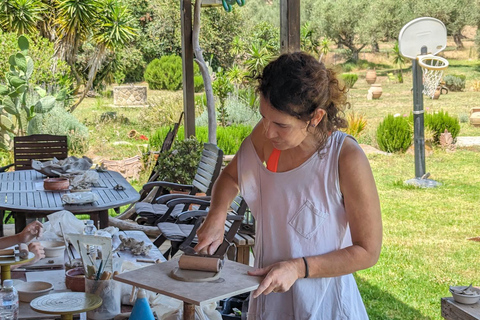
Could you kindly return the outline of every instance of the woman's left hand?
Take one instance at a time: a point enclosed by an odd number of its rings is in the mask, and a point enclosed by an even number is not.
[[[253,298],[257,298],[262,293],[266,295],[270,294],[272,292],[278,293],[288,291],[294,283],[299,277],[298,265],[297,260],[290,260],[286,261],[282,261],[266,267],[257,269],[253,271],[249,271],[248,274],[254,276],[265,276],[265,277],[257,289],[253,293]]]

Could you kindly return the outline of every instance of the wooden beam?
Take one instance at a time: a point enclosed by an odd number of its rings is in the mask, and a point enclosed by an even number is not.
[[[288,53],[300,51],[300,0],[280,0],[280,45],[281,53]]]
[[[183,100],[185,116],[184,121],[184,126],[185,138],[192,136],[195,136],[195,114],[194,91],[193,45],[192,42],[192,4],[191,0],[180,0],[181,21],[182,55],[183,85]]]

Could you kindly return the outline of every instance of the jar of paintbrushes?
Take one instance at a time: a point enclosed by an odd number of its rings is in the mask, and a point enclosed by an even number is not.
[[[87,312],[87,319],[101,320],[112,319],[117,315],[121,313],[121,284],[114,280],[112,272],[105,271],[102,262],[97,269],[89,264],[87,267],[85,283],[85,292],[94,294],[100,296],[103,301],[102,305],[98,308],[91,311]]]

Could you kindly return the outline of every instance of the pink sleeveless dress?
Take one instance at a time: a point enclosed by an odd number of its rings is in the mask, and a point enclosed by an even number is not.
[[[273,172],[268,170],[261,161],[256,152],[250,137],[245,139],[238,153],[238,171],[240,192],[245,199],[256,220],[255,267],[263,267],[283,260],[323,254],[346,247],[352,244],[342,196],[339,185],[338,162],[339,154],[346,134],[336,130],[330,137],[321,157],[316,152],[298,168],[285,172]],[[363,320],[368,317],[353,275],[349,274],[339,277],[298,279],[288,292],[282,293],[272,293],[266,296],[262,295],[250,301],[248,319],[263,320],[338,320],[342,319]]]

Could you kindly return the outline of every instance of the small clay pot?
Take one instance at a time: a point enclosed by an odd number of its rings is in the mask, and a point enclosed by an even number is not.
[[[375,99],[379,99],[382,94],[382,89],[381,84],[372,84],[370,90],[372,93],[372,98]]]
[[[72,269],[66,271],[65,282],[67,288],[75,292],[85,292],[85,272],[83,267],[80,267]]]
[[[56,191],[61,190],[67,190],[69,187],[69,180],[66,178],[48,178],[44,180],[44,190]]]
[[[367,83],[370,84],[376,83],[375,82],[377,77],[376,72],[375,70],[368,70],[366,73],[366,78],[365,78]]]

